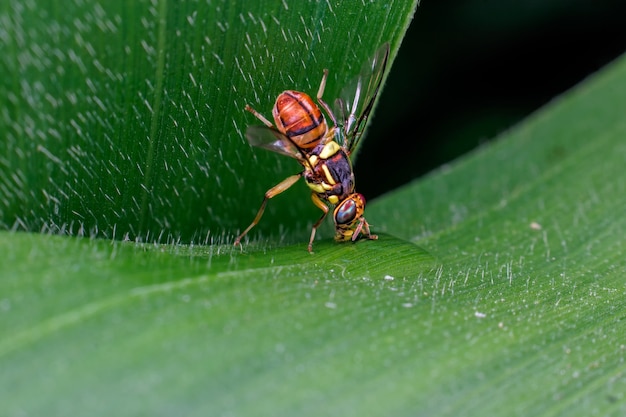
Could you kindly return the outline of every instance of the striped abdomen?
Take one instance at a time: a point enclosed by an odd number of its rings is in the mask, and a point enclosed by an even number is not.
[[[299,147],[303,149],[312,149],[323,139],[327,132],[327,124],[321,111],[318,107],[307,94],[296,91],[288,90],[280,94],[277,99],[273,111],[274,121],[279,131],[283,133],[287,136]]]

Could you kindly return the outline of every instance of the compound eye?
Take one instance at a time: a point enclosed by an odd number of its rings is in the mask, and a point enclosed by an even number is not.
[[[357,205],[354,200],[350,198],[346,200],[339,206],[335,216],[335,220],[337,224],[345,224],[349,223],[353,221],[357,213]]]

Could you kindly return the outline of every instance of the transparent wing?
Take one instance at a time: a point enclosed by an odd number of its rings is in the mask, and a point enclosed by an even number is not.
[[[300,160],[302,156],[298,148],[288,137],[276,130],[267,126],[257,125],[249,126],[246,131],[246,137],[251,146],[262,148]]]
[[[335,102],[333,111],[338,119],[338,123],[343,123],[342,129],[344,137],[344,145],[350,152],[355,149],[364,131],[367,121],[380,87],[386,67],[389,53],[389,44],[385,42],[377,51],[363,66],[358,76],[343,89],[339,97]]]

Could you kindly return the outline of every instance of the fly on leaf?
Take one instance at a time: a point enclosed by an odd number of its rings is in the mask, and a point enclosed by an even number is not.
[[[307,250],[311,251],[317,229],[332,208],[336,241],[356,241],[359,236],[374,240],[378,237],[371,233],[369,224],[364,217],[365,197],[355,191],[355,180],[350,157],[361,139],[369,116],[380,88],[389,56],[389,44],[384,43],[363,67],[358,77],[345,87],[335,101],[333,109],[322,99],[329,71],[325,70],[316,96],[318,105],[305,93],[288,89],[278,96],[272,111],[274,124],[247,104],[245,108],[264,124],[247,128],[246,137],[251,145],[294,158],[301,164],[304,170],[287,178],[268,190],[254,220],[235,240],[235,246],[240,245],[241,239],[260,221],[268,201],[289,188],[302,177],[310,189],[313,203],[324,212],[313,226]],[[330,118],[330,127],[323,112]]]

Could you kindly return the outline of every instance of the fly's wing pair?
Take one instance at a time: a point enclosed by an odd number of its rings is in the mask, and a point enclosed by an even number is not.
[[[350,154],[356,147],[364,131],[367,121],[380,87],[387,64],[389,52],[389,44],[385,43],[377,51],[363,66],[359,75],[342,90],[340,97],[336,99],[333,111],[342,127],[343,145]],[[246,133],[247,141],[253,146],[262,148],[303,161],[302,156],[298,148],[293,141],[273,127],[258,125],[260,126],[248,126]]]
[[[253,126],[249,126],[246,131],[246,137],[250,145],[261,148],[290,157],[301,160],[302,156],[296,144],[285,135],[274,128],[262,125],[255,125]]]
[[[351,153],[355,149],[365,129],[369,115],[373,107],[375,100],[380,88],[387,63],[389,54],[389,44],[387,42],[381,46],[370,60],[363,65],[359,75],[344,88],[335,102],[334,111],[339,123],[343,123],[342,130],[344,141],[343,146]]]

